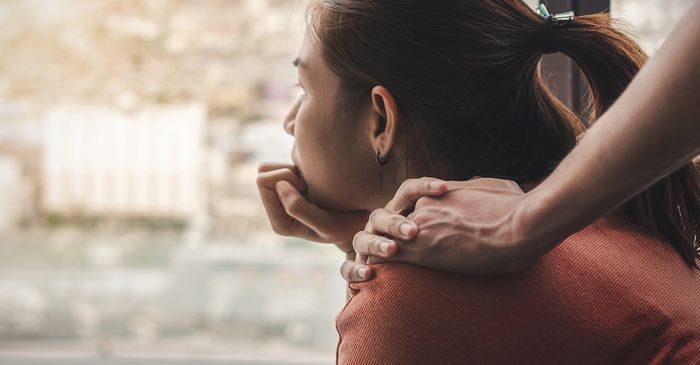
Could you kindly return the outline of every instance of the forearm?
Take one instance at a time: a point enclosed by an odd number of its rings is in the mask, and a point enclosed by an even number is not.
[[[528,194],[524,202],[523,220],[538,240],[551,247],[558,241],[590,223],[597,217],[619,206],[651,185],[687,163],[700,152],[700,121],[698,107],[700,103],[700,46],[700,4],[696,4],[674,30],[665,44],[640,72],[620,98],[595,124],[572,152],[566,157],[549,178]]]

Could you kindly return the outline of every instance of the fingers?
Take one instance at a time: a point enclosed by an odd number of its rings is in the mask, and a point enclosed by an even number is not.
[[[259,168],[260,173],[257,178],[257,185],[265,209],[274,232],[281,235],[288,236],[296,236],[312,240],[318,240],[318,235],[309,228],[302,225],[293,218],[288,215],[278,196],[275,186],[277,181],[289,181],[300,188],[305,188],[305,184],[294,171],[294,167],[286,164],[262,164]]]
[[[335,212],[323,209],[310,202],[291,184],[286,181],[278,181],[275,186],[278,197],[286,214],[296,220],[308,227],[319,235],[320,241],[327,242],[337,242],[350,241],[352,236],[367,220],[367,213],[363,211],[349,212]]]
[[[365,231],[360,231],[355,236],[353,240],[353,247],[358,256],[375,256],[385,258],[393,256],[397,251],[397,245],[395,241],[381,236],[371,234]]]
[[[285,180],[291,183],[298,191],[305,192],[307,189],[307,185],[299,175],[296,167],[292,165],[272,163],[266,163],[260,165],[258,168],[259,173],[257,179],[257,183],[259,187],[264,187],[270,190],[274,191],[276,181]]]
[[[296,165],[286,163],[270,162],[262,162],[258,167],[258,173],[281,169],[284,168],[288,168],[294,170],[294,172],[298,172]]]
[[[366,229],[369,233],[386,235],[409,241],[414,238],[418,231],[418,226],[413,222],[402,215],[394,213],[386,209],[379,208],[371,213]]]
[[[313,204],[306,199],[305,194],[308,188],[295,165],[281,163],[264,163],[258,166],[259,174],[257,180],[258,189],[273,229],[276,233],[286,236],[295,236],[319,242],[335,242],[344,252],[351,251],[351,242],[353,235],[366,224],[369,213],[368,211],[334,212],[323,209]]]
[[[328,212],[311,203],[291,184],[287,181],[278,181],[275,185],[275,189],[282,204],[287,214],[305,224],[316,231],[324,230],[328,223],[326,223]]]
[[[298,221],[287,213],[285,208],[280,200],[276,191],[271,191],[265,188],[260,190],[261,197],[272,228],[275,233],[285,236],[293,236],[315,241],[321,242],[322,240],[318,234],[314,230]]]
[[[342,276],[345,280],[349,282],[366,281],[372,277],[373,273],[370,267],[356,262],[351,260],[347,260],[341,265],[340,272]]]
[[[424,196],[442,196],[447,190],[447,184],[445,181],[433,178],[425,177],[418,179],[409,179],[403,182],[397,191],[394,197],[384,208],[394,213],[402,213],[412,210],[417,200]]]

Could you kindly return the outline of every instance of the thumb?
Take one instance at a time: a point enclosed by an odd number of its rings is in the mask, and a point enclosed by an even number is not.
[[[288,215],[312,229],[320,235],[324,235],[328,222],[330,213],[309,202],[293,185],[286,181],[282,180],[275,183],[275,189],[282,204]]]

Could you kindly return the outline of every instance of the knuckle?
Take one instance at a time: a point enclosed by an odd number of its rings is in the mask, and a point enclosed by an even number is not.
[[[386,210],[392,212],[397,209],[397,206],[401,200],[401,198],[398,193],[386,204],[385,208]]]
[[[285,190],[281,191],[274,189],[276,190],[280,200],[286,208],[290,205],[292,204],[294,197],[289,193],[290,192]]]
[[[285,236],[289,235],[289,233],[286,227],[280,225],[275,222],[272,222],[271,225],[273,232],[274,232],[279,235]]]
[[[264,185],[266,179],[264,178],[266,177],[264,173],[265,172],[259,172],[259,173],[256,178],[256,183],[259,187],[260,186]]]
[[[406,181],[408,181],[409,180],[404,180],[401,184],[397,190],[396,188],[396,194],[394,194],[394,198],[392,199],[395,199],[403,195],[404,190],[406,190]]]
[[[364,234],[364,231],[359,231],[357,232],[356,232],[353,238],[353,242],[360,240]]]
[[[405,222],[405,218],[402,216],[393,216],[391,220],[391,224],[390,225],[395,232],[393,233],[398,233],[401,225],[402,224]]]
[[[381,208],[377,208],[379,209],[375,209],[370,215],[369,220],[370,223],[375,222],[379,219],[383,211],[383,209]]]
[[[401,184],[398,190],[398,192],[403,193],[409,189],[411,185],[415,182],[416,179],[405,179]]]
[[[416,178],[410,179],[410,186],[414,189],[415,189],[423,184],[428,181],[428,178],[424,177],[419,177],[421,178]]]
[[[390,219],[390,225],[398,226],[406,221],[406,219],[403,215],[395,214],[396,215],[392,215]]]
[[[428,216],[424,214],[416,213],[409,217],[414,224],[415,224],[419,227],[421,227],[425,225],[430,220]],[[418,232],[419,236],[421,234],[422,230]]]
[[[293,215],[296,213],[298,213],[301,207],[301,202],[300,198],[296,197],[287,197],[286,200],[287,200],[287,204],[285,205],[285,209],[288,214]]]
[[[282,168],[279,170],[279,174],[284,178],[287,179],[295,176],[294,172],[289,168],[285,167],[286,168]]]
[[[371,245],[370,245],[372,253],[380,253],[380,246],[383,241],[384,241],[381,237],[377,236],[374,236],[371,242]]]
[[[433,202],[434,200],[433,198],[429,197],[420,197],[416,202],[416,209],[418,209],[420,207],[426,206]]]
[[[353,249],[357,251],[359,248],[359,246],[364,235],[364,231],[359,231],[354,235],[352,244],[353,248]]]
[[[421,177],[416,183],[413,191],[415,195],[423,194],[424,193],[429,192],[431,191],[430,184],[435,179],[428,177]]]

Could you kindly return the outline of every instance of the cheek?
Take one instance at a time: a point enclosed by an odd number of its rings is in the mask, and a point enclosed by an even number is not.
[[[371,163],[371,156],[364,156],[366,151],[361,148],[358,143],[350,143],[350,137],[339,132],[338,128],[327,127],[336,121],[317,119],[313,120],[301,114],[295,126],[295,135],[294,158],[308,186],[307,198],[313,203],[327,209],[342,211],[364,209],[369,209],[366,205],[370,192],[368,188],[371,179],[368,175],[376,176],[376,170]]]
[[[299,111],[295,122],[294,133],[294,149],[293,154],[296,162],[305,175],[312,172],[311,167],[315,166],[322,160],[326,147],[327,140],[323,126],[323,119],[311,110],[302,107]]]

